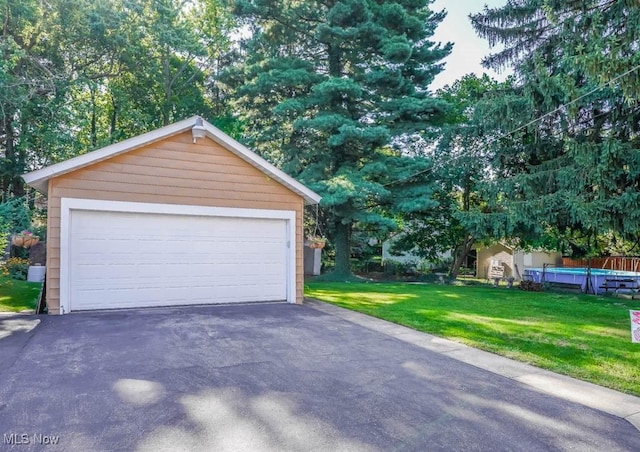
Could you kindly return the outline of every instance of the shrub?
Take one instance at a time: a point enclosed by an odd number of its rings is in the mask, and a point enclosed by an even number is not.
[[[0,266],[0,287],[5,286],[9,281],[9,274],[5,264],[1,265]]]
[[[528,281],[524,280],[526,281],[521,281],[518,287],[521,290],[537,292],[539,292],[543,291],[543,284],[532,281]]]
[[[415,275],[417,272],[416,268],[417,266],[417,262],[411,261],[404,262],[387,259],[384,263],[383,267],[385,275],[394,276],[400,276]]]
[[[29,266],[29,260],[25,258],[11,257],[5,264],[5,269],[8,274],[10,278],[18,280],[26,280]]]
[[[435,273],[448,273],[453,263],[453,257],[447,257],[439,259],[433,261],[431,267],[431,271]]]
[[[13,198],[8,201],[0,203],[0,252],[6,248],[8,241],[8,237],[11,232],[23,230],[29,228],[31,221],[31,215],[25,198]]]

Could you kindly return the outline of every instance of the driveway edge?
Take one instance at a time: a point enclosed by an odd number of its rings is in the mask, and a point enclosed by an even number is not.
[[[521,383],[537,391],[598,410],[626,420],[640,431],[640,398],[539,368],[456,342],[425,333],[381,319],[310,298],[304,298],[304,305],[366,328],[382,333],[408,343],[449,357]]]

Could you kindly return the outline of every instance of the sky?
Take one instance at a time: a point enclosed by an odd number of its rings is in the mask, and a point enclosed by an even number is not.
[[[447,16],[437,29],[433,39],[437,42],[454,42],[453,51],[445,61],[445,70],[437,76],[430,87],[434,91],[447,85],[451,85],[454,81],[469,73],[480,75],[485,72],[490,76],[501,81],[505,79],[510,73],[505,70],[499,73],[481,67],[481,59],[492,52],[486,40],[477,36],[471,25],[467,15],[482,11],[485,5],[492,7],[504,6],[508,0],[435,0],[430,9],[437,11],[447,9]]]

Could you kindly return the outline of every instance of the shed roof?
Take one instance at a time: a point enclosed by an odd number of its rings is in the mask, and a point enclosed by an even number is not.
[[[178,134],[191,130],[201,118],[195,116],[161,128],[70,159],[23,175],[24,181],[43,193],[47,193],[48,181],[53,178],[91,165]],[[302,184],[208,122],[202,119],[202,126],[205,130],[206,136],[222,146],[237,156],[302,197],[307,205],[319,203],[321,196]]]

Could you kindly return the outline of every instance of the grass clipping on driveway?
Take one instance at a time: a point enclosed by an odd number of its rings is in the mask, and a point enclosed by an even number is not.
[[[640,395],[640,344],[631,343],[629,309],[640,309],[640,300],[630,300],[612,297],[597,297],[592,295],[524,292],[516,289],[496,288],[484,286],[456,286],[425,284],[387,283],[330,283],[312,282],[307,284],[305,294],[310,297],[453,340],[547,369],[628,393]]]

